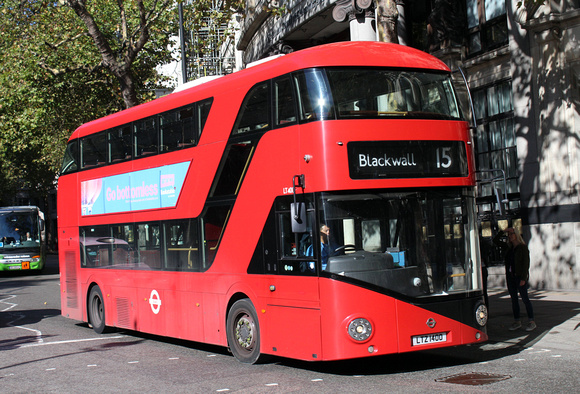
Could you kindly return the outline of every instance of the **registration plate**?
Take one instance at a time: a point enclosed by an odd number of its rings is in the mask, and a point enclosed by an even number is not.
[[[444,331],[443,333],[439,333],[429,334],[424,335],[412,336],[412,346],[416,346],[429,344],[436,343],[446,342],[447,340],[447,335]]]

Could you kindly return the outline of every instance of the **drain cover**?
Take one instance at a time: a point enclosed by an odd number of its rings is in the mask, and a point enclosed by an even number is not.
[[[471,385],[483,385],[490,384],[512,378],[508,375],[493,374],[487,373],[478,373],[472,372],[470,373],[463,373],[441,378],[435,379],[435,381],[440,382],[456,384]]]

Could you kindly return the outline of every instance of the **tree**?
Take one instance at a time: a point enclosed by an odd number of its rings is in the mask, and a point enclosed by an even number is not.
[[[106,67],[111,74],[118,80],[122,97],[127,108],[131,107],[139,103],[136,90],[135,62],[139,53],[145,49],[146,44],[157,44],[149,46],[149,54],[153,55],[166,54],[170,36],[175,33],[175,28],[168,30],[167,9],[175,2],[171,0],[151,1],[147,6],[143,0],[130,1],[116,0],[116,7],[108,7],[93,1],[88,7],[86,0],[63,0],[63,4],[71,8],[86,27],[86,33],[93,41],[101,60],[98,64],[93,64],[93,67]],[[154,39],[152,32],[158,23],[161,33]],[[116,25],[110,25],[111,20],[116,22]]]
[[[37,200],[42,200],[54,185],[68,136],[81,124],[154,97],[152,90],[164,79],[156,72],[156,66],[169,62],[171,55],[169,47],[170,39],[177,31],[177,12],[168,6],[169,0],[99,2],[77,1],[52,2],[45,0],[0,0],[0,183],[0,200],[12,203],[17,190],[27,190]]]
[[[0,0],[0,203],[12,203],[17,190],[26,190],[40,201],[54,185],[68,137],[81,124],[154,98],[153,90],[166,80],[156,70],[156,66],[172,62],[171,39],[177,35],[178,19],[176,1],[168,0]],[[215,9],[215,0],[197,0],[186,8],[189,20],[195,21],[194,16],[200,14],[206,9]],[[222,1],[224,11],[215,15],[225,19],[242,1]]]

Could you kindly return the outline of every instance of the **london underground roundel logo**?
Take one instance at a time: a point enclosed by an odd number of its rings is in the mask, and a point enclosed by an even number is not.
[[[149,303],[154,314],[158,314],[160,310],[161,304],[161,300],[159,295],[157,291],[154,289],[153,291],[152,289],[149,299]]]

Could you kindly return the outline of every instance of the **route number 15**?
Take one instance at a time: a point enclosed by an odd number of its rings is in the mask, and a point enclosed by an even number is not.
[[[436,154],[437,166],[438,170],[440,168],[448,169],[447,168],[451,167],[452,163],[452,158],[450,154],[451,148],[452,147],[442,147],[436,149]]]

